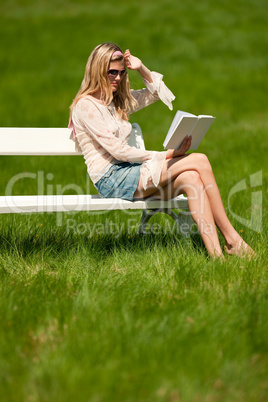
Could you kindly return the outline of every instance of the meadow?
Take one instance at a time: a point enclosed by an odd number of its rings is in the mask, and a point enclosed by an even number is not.
[[[1,126],[42,127],[63,127],[68,125],[69,107],[81,83],[87,58],[97,44],[111,40],[141,58],[147,67],[164,75],[164,81],[176,96],[172,112],[160,101],[130,117],[142,126],[146,148],[160,150],[168,128],[177,109],[199,114],[213,114],[216,120],[198,150],[207,154],[211,162],[229,218],[236,229],[258,254],[253,260],[227,256],[224,262],[210,260],[199,236],[194,234],[186,242],[176,231],[172,221],[160,214],[152,219],[151,231],[144,237],[137,233],[141,212],[76,213],[44,214],[2,215],[0,222],[0,400],[11,402],[85,402],[159,402],[264,402],[268,400],[268,316],[267,205],[268,55],[268,0],[168,1],[157,0],[117,2],[89,0],[0,0],[0,112]],[[37,178],[43,177],[42,189],[45,194],[95,191],[88,179],[83,157],[8,157],[0,156],[0,188],[3,195],[11,178],[24,174],[12,187],[13,194],[34,194],[41,188]],[[144,85],[135,72],[130,72],[132,87],[139,88]],[[231,190],[243,180],[247,186],[233,195]]]

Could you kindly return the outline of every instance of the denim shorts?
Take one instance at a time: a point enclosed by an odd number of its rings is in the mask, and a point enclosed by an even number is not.
[[[124,162],[123,162],[112,165],[110,168],[95,185],[100,195],[104,198],[121,198],[126,200],[133,201],[133,197],[137,187],[140,175],[141,164],[136,163]]]

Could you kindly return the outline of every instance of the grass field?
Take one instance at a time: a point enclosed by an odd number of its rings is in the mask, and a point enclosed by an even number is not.
[[[73,0],[0,0],[0,69],[0,126],[63,127],[68,124],[68,108],[80,85],[88,55],[98,43],[113,40],[124,49],[129,48],[151,69],[163,73],[165,82],[176,95],[173,113],[159,102],[130,118],[141,124],[148,149],[162,150],[162,142],[177,108],[197,114],[213,114],[217,118],[198,151],[206,153],[211,161],[230,221],[257,253],[257,258],[251,261],[234,257],[222,263],[210,260],[198,235],[193,235],[187,243],[177,234],[170,219],[159,215],[152,220],[151,232],[143,238],[137,234],[141,213],[112,212],[100,214],[63,214],[60,226],[57,214],[13,215],[0,216],[0,401],[16,402],[76,401],[173,402],[210,402],[215,401],[264,402],[268,400],[268,291],[267,234],[267,142],[268,120],[267,94],[268,0],[177,1],[141,0],[120,2]],[[38,189],[38,177],[43,176],[44,193],[92,191],[94,187],[87,180],[85,163],[81,157],[14,157],[0,157],[0,188],[3,195],[11,178],[22,172],[24,176],[13,185],[13,194],[35,194]],[[246,189],[230,196],[232,188],[242,180],[246,180]],[[138,89],[142,84],[141,79],[131,72],[132,86]],[[262,182],[253,188],[250,179],[256,173]]]

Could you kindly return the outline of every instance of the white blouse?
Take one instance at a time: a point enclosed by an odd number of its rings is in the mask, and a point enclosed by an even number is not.
[[[94,184],[105,174],[114,163],[127,161],[130,162],[141,163],[141,173],[143,188],[146,189],[148,184],[152,183],[157,187],[159,183],[161,172],[166,156],[166,151],[161,152],[142,150],[128,145],[128,141],[132,128],[131,124],[127,121],[120,118],[116,112],[113,102],[108,106],[103,105],[91,96],[85,96],[77,102],[73,110],[71,122],[69,126],[73,129],[72,137],[79,145],[83,153],[89,176]],[[172,110],[172,102],[175,98],[171,91],[168,89],[162,80],[163,76],[157,72],[152,72],[152,84],[144,80],[146,88],[139,90],[135,90],[131,91],[132,96],[137,100],[137,107],[133,112],[141,109],[160,99]]]

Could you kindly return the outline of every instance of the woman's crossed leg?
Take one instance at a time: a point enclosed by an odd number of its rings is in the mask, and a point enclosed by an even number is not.
[[[189,207],[192,216],[197,225],[202,238],[209,254],[214,257],[222,257],[222,253],[216,228],[217,225],[225,240],[225,249],[228,254],[236,254],[243,255],[247,254],[251,256],[254,254],[253,250],[247,245],[233,227],[230,222],[226,214],[219,190],[208,158],[204,154],[194,153],[181,156],[166,160],[162,170],[158,188],[150,184],[145,191],[140,178],[134,198],[145,198],[151,196],[159,199],[166,200],[171,199],[183,193],[187,195]]]

